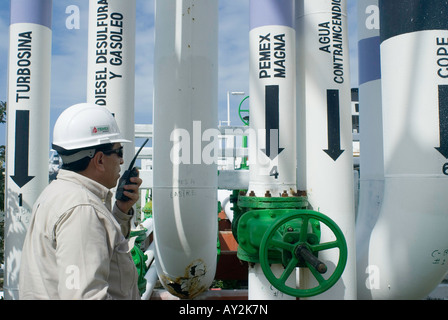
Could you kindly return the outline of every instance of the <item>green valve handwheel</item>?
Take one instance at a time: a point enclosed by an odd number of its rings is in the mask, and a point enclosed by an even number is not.
[[[241,109],[243,102],[249,98],[249,96],[247,96],[240,102],[238,110],[238,114],[240,118],[240,119],[244,124],[244,125],[248,126],[249,125],[249,121],[248,116],[243,116],[243,113],[249,113],[249,109]]]
[[[291,213],[280,218],[267,229],[261,241],[259,254],[261,267],[268,281],[278,290],[291,296],[300,297],[310,297],[323,293],[332,287],[338,280],[341,276],[345,268],[347,260],[347,246],[345,238],[342,232],[335,222],[321,213],[309,210],[298,210],[298,213]],[[296,267],[306,266],[318,282],[316,287],[306,289],[302,289],[288,286],[286,282],[290,275],[295,272]],[[310,219],[316,220],[324,224],[331,230],[335,237],[334,241],[322,243],[309,243],[307,233],[309,226]],[[318,259],[318,253],[325,250],[335,249],[339,249],[339,258],[336,267],[330,276],[326,275],[327,271],[327,266]],[[269,253],[275,251],[281,251],[283,255],[289,257],[284,263],[284,270],[280,277],[275,276],[270,267],[269,257]],[[288,228],[288,223],[293,220],[301,220],[300,231],[297,237],[285,237],[285,232]]]

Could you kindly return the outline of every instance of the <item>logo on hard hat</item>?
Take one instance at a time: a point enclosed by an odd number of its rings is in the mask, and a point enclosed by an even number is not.
[[[109,126],[95,126],[97,127],[93,127],[91,131],[92,135],[98,134],[109,133],[110,131]]]

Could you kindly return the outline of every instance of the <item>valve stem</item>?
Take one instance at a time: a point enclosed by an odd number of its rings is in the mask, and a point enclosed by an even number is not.
[[[315,269],[320,273],[323,274],[327,271],[327,266],[311,253],[311,252],[306,246],[302,245],[299,245],[295,251],[296,257],[304,259],[307,262]]]

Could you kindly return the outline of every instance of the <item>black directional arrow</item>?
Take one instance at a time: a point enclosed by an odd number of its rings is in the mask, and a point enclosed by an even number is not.
[[[28,168],[29,162],[29,130],[30,118],[28,110],[16,110],[16,121],[15,144],[15,165],[14,176],[11,176],[15,183],[21,188],[34,178],[34,176],[29,176]]]
[[[328,149],[323,149],[335,162],[344,151],[345,150],[341,150],[340,139],[340,120],[339,109],[340,111],[339,102],[339,90],[335,90],[329,89],[327,92],[327,122],[328,128],[327,132],[328,138]]]
[[[448,158],[448,85],[438,85],[439,105],[439,129],[440,143],[440,147],[435,147],[435,149],[441,153],[445,158]]]
[[[279,147],[279,85],[269,85],[265,87],[265,113],[266,145],[266,149],[261,150],[272,160],[280,154],[284,149]],[[271,145],[271,135],[273,135],[273,145]],[[276,140],[274,139],[276,134]]]

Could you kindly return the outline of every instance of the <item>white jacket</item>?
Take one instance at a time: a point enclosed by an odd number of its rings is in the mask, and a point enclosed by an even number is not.
[[[133,245],[128,238],[132,216],[122,212],[116,206],[111,210],[112,193],[102,185],[77,173],[61,169],[56,180],[51,183],[42,193],[34,205],[32,216],[22,253],[19,286],[19,299],[140,299],[137,284],[138,275],[130,251]]]

